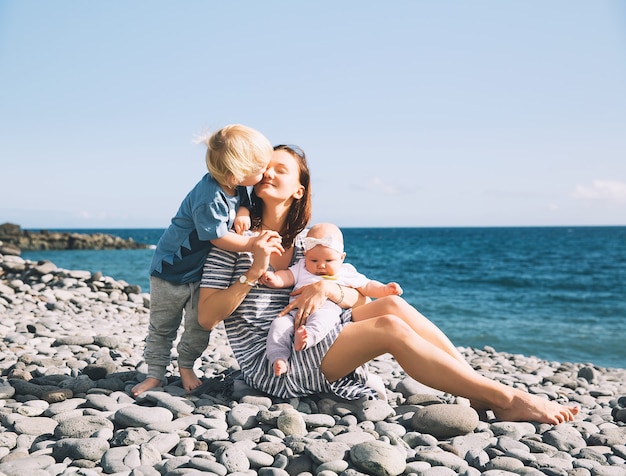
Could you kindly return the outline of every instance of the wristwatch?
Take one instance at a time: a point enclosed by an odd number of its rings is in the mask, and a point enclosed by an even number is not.
[[[255,281],[250,281],[245,274],[244,274],[240,276],[239,281],[242,284],[246,284],[252,287],[256,285],[258,283]]]

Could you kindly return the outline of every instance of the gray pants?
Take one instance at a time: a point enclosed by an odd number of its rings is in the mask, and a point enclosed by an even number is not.
[[[177,336],[181,322],[184,316],[184,329],[177,347],[179,368],[187,368],[192,369],[195,362],[203,353],[209,342],[210,332],[202,328],[198,322],[198,308],[199,282],[177,285],[151,275],[150,280],[150,319],[144,354],[144,358],[148,366],[148,376],[163,380],[165,376],[166,368],[170,363],[172,345]]]

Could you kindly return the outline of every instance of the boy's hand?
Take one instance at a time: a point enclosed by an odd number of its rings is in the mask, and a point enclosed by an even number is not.
[[[251,220],[249,216],[241,216],[237,215],[234,221],[233,227],[236,233],[241,235],[246,231],[250,229],[251,225]]]

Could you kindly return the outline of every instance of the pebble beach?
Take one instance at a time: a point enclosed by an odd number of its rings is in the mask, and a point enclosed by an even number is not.
[[[529,356],[499,352],[489,347],[459,349],[477,372],[507,384],[581,409],[574,422],[557,425],[499,421],[490,413],[478,415],[464,399],[430,389],[408,377],[390,356],[384,355],[369,364],[370,371],[384,383],[379,400],[343,401],[327,394],[283,400],[257,392],[243,384],[222,328],[213,330],[210,344],[195,370],[205,383],[191,395],[182,390],[174,353],[167,385],[132,398],[129,390],[144,377],[143,347],[149,319],[149,296],[134,285],[89,271],[61,269],[49,261],[31,262],[13,254],[0,257],[0,476],[89,475],[171,476],[204,474],[235,475],[446,475],[626,475],[626,369],[600,367],[591,363],[552,362]]]

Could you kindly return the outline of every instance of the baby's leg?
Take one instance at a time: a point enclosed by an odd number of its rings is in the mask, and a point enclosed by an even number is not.
[[[297,351],[301,351],[309,346],[308,342],[309,334],[307,331],[307,326],[303,325],[296,329],[294,333],[294,349]]]
[[[290,313],[284,316],[276,317],[271,323],[267,338],[266,348],[266,352],[268,360],[273,363],[280,360],[287,362],[290,358],[293,336],[294,323],[295,315]]]
[[[322,340],[339,321],[340,310],[336,309],[323,308],[319,309],[308,317],[306,323],[302,326],[295,330],[294,347],[296,351],[300,351],[306,348],[312,347]]]
[[[273,369],[275,376],[279,376],[287,372],[288,368],[288,362],[282,359],[278,359],[273,362]]]

